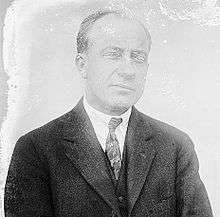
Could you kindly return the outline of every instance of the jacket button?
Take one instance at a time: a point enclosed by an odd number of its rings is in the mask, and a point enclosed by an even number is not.
[[[122,203],[124,199],[122,196],[119,196],[118,199],[120,203]]]

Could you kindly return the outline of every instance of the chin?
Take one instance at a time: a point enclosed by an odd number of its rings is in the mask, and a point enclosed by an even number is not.
[[[134,105],[133,99],[132,101],[130,100],[121,99],[117,98],[119,99],[115,99],[110,103],[111,107],[119,110],[120,109],[124,109],[122,110],[130,108],[133,104]]]

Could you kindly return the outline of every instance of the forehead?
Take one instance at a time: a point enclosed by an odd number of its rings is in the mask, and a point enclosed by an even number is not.
[[[150,42],[147,36],[147,34],[144,28],[138,21],[131,19],[119,16],[114,14],[109,14],[95,22],[91,29],[89,33],[89,42],[92,43],[93,47],[102,48],[110,46],[117,46],[121,48],[146,49],[148,48]]]

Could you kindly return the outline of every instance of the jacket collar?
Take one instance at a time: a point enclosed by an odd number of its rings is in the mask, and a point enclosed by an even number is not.
[[[128,166],[127,170],[128,174],[127,176],[128,196],[128,204],[129,214],[130,214],[137,200],[145,181],[150,169],[151,165],[156,154],[156,151],[154,139],[154,132],[149,120],[146,119],[147,116],[143,116],[135,107],[133,107],[131,117],[129,122],[128,129],[125,142],[127,146],[128,154]]]

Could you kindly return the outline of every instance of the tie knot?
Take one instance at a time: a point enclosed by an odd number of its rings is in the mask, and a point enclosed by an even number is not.
[[[108,126],[110,130],[115,130],[122,122],[122,118],[114,118],[114,117],[110,119]]]

